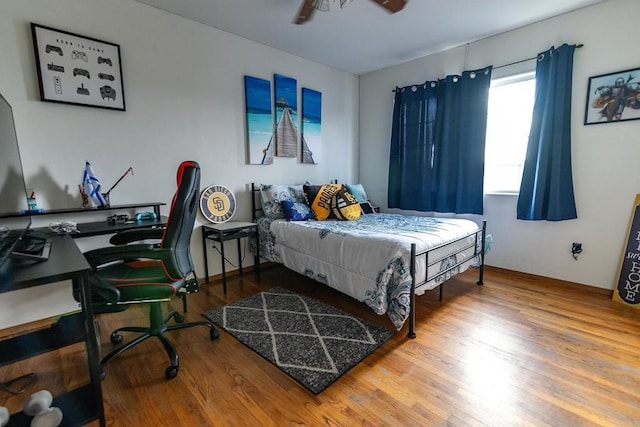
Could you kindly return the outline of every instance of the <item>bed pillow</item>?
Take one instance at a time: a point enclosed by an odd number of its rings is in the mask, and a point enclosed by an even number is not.
[[[359,203],[367,202],[368,200],[366,193],[362,184],[346,184],[346,186],[348,190],[356,199]]]
[[[361,202],[360,205],[361,210],[361,214],[371,214],[376,213],[374,208],[369,201],[365,201],[367,202]]]
[[[313,209],[312,211],[306,203],[295,202],[287,200],[283,200],[281,203],[282,208],[286,219],[293,221],[302,221],[311,220],[316,218]]]
[[[303,189],[307,204],[315,214],[317,220],[323,220],[333,218],[344,220],[357,220],[360,216],[360,208],[359,204],[355,198],[347,189],[343,184],[325,184],[323,185],[304,185]]]
[[[342,186],[341,184],[326,184],[324,185],[303,185],[303,191],[307,204],[313,211],[317,220],[324,220],[330,218],[332,213],[331,210],[331,200],[335,194],[339,191]]]
[[[305,203],[305,199],[302,185],[295,185],[291,186],[287,185],[260,184],[260,194],[262,207],[265,217],[272,219],[284,219],[285,217],[281,204],[282,201],[286,200],[294,202]]]
[[[361,215],[361,210],[360,205],[353,194],[348,191],[347,187],[343,185],[340,191],[333,197],[331,208],[333,214],[337,219],[353,221],[359,219]]]

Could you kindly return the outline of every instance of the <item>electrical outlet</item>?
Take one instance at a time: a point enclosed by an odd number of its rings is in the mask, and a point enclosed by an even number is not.
[[[571,252],[575,260],[576,259],[577,261],[578,256],[582,251],[582,244],[580,243],[574,243],[576,242],[572,243],[572,247]]]

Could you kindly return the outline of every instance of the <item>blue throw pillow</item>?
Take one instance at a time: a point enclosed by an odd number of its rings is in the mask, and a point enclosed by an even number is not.
[[[314,219],[316,218],[314,212],[304,203],[297,202],[286,200],[280,201],[286,219],[293,221],[304,221]]]
[[[362,184],[346,184],[348,190],[356,199],[359,203],[367,202],[368,200],[366,193]]]

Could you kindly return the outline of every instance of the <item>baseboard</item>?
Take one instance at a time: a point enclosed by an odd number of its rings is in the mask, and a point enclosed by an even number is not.
[[[568,287],[574,289],[591,292],[611,297],[613,294],[613,289],[607,289],[589,285],[552,278],[544,276],[507,269],[493,266],[485,265],[485,272],[490,272],[495,274],[521,278],[521,279],[535,282],[536,281],[543,281],[559,286]]]
[[[234,269],[236,270],[226,271],[226,278],[228,279],[232,277],[240,276],[239,269]],[[217,274],[209,276],[209,284],[212,282],[222,281],[222,273]],[[281,264],[270,262],[266,262],[264,263],[260,263],[260,267],[261,271],[266,268],[270,268],[270,267],[279,265]],[[255,270],[255,265],[250,265],[242,268],[243,275],[249,272],[253,274]],[[207,284],[207,279],[203,277],[199,279],[200,284],[203,285]]]
[[[594,293],[607,296],[612,298],[613,293],[613,289],[606,289],[590,285],[582,284],[544,276],[493,266],[485,265],[485,273],[489,272],[493,274],[511,277],[516,277],[523,280],[533,282],[540,281],[544,281],[551,284]],[[281,266],[281,264],[270,262],[260,263],[261,270],[272,267]],[[209,276],[209,283],[213,282],[222,281],[222,273]],[[227,279],[231,277],[239,276],[239,269],[226,272]],[[254,271],[254,265],[243,268],[243,274]],[[201,286],[206,284],[206,278],[199,278]]]
[[[0,329],[0,340],[4,340],[10,338],[39,330],[45,329],[50,327],[54,324],[59,320],[60,316],[54,316],[52,317],[29,322],[24,324],[21,324],[2,329]]]

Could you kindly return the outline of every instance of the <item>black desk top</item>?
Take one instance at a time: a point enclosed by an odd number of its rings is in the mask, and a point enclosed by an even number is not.
[[[80,275],[89,273],[90,267],[82,253],[73,240],[69,235],[59,235],[53,234],[51,237],[52,241],[52,245],[49,259],[45,261],[21,266],[13,269],[12,274],[8,280],[3,279],[0,283],[0,293],[12,291],[54,282],[76,278]]]
[[[143,228],[160,227],[165,226],[168,218],[162,215],[158,220],[147,220],[135,221],[135,220],[122,224],[110,224],[105,220],[93,222],[81,223],[77,223],[77,231],[79,232],[69,233],[72,238],[86,237],[109,234],[113,234],[123,230]],[[33,229],[39,232],[54,233],[47,227],[39,227]]]
[[[52,231],[47,227],[39,227],[31,230],[34,234],[53,239],[49,259],[45,261],[27,264],[17,267],[13,266],[8,273],[0,275],[0,293],[7,292],[59,281],[75,278],[79,275],[90,271],[90,267],[79,248],[75,244],[73,238],[110,234],[129,229],[146,228],[166,225],[167,217],[162,216],[157,220],[134,221],[124,224],[108,224],[106,220],[87,223],[78,223],[78,233],[64,234],[59,234]]]

